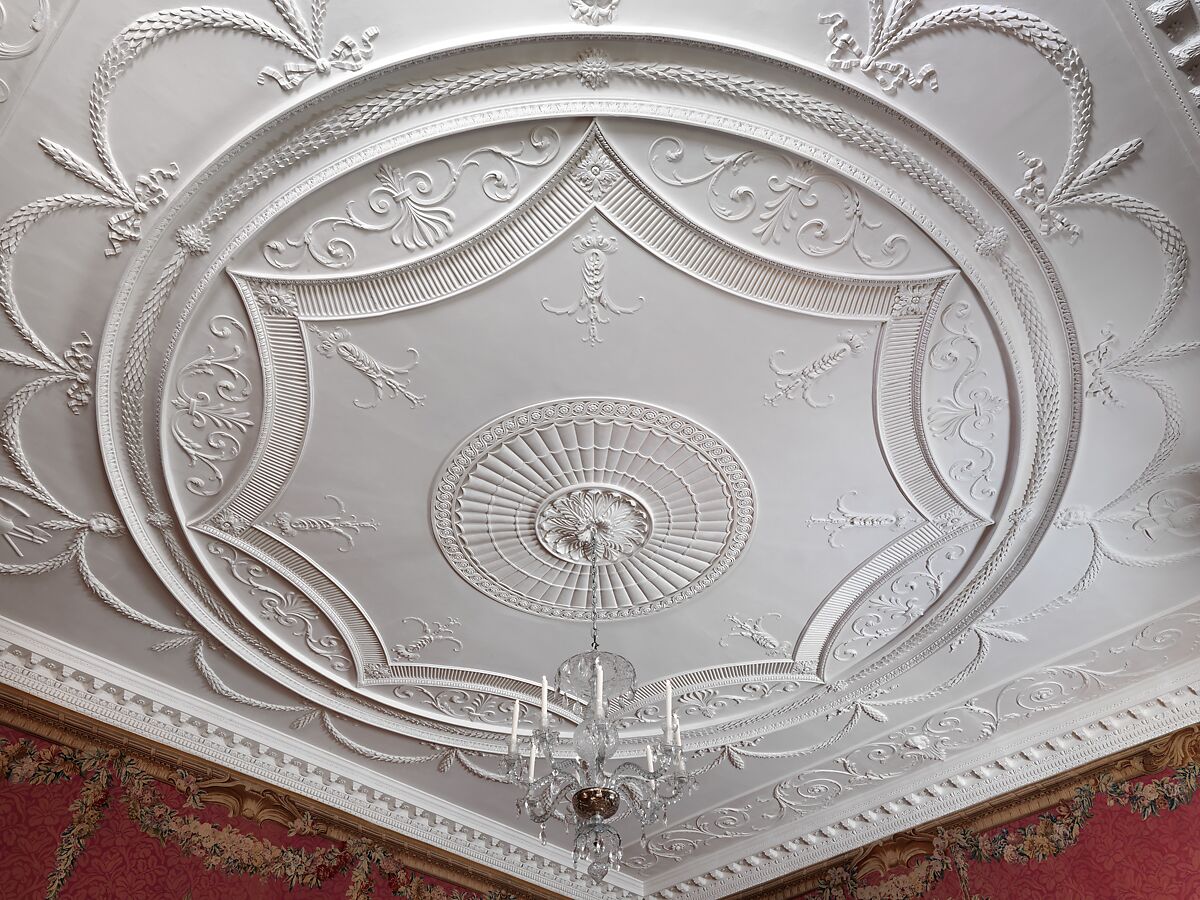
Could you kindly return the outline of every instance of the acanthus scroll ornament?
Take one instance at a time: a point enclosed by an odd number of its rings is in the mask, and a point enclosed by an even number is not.
[[[785,658],[791,654],[792,646],[791,642],[778,639],[764,627],[763,623],[766,618],[782,619],[781,613],[772,614],[743,619],[731,614],[726,616],[726,621],[730,622],[732,626],[730,633],[720,639],[719,645],[726,648],[730,637],[743,637],[748,639],[760,648],[766,656],[774,658]]]
[[[916,516],[909,511],[899,509],[889,513],[857,513],[849,509],[846,504],[849,498],[856,495],[858,491],[852,490],[840,496],[836,501],[833,511],[824,516],[810,516],[807,522],[807,526],[822,525],[827,532],[829,547],[841,547],[840,538],[841,532],[848,529],[869,528],[887,528],[893,531],[898,531],[916,522]]]
[[[607,271],[607,256],[616,252],[618,245],[617,237],[604,235],[599,228],[599,216],[592,216],[587,231],[575,236],[571,242],[575,252],[582,255],[583,296],[579,301],[560,306],[553,305],[548,297],[542,299],[542,305],[545,310],[556,315],[567,315],[576,312],[576,321],[586,327],[586,333],[582,340],[593,347],[604,340],[599,334],[599,326],[609,324],[611,320],[606,314],[625,315],[637,312],[644,303],[644,297],[638,297],[634,306],[623,306],[612,300],[605,287]]]
[[[971,306],[961,300],[946,307],[939,319],[945,334],[931,346],[928,356],[929,365],[936,370],[957,372],[951,391],[931,404],[927,413],[931,433],[944,440],[957,440],[967,448],[969,455],[952,463],[948,469],[951,479],[968,484],[970,497],[979,500],[996,495],[996,487],[991,483],[997,456],[989,443],[995,439],[998,420],[1008,403],[985,384],[980,383],[988,374],[980,368],[981,344],[970,328]]]
[[[420,617],[409,616],[402,618],[402,624],[416,623],[422,633],[413,640],[392,647],[392,655],[405,662],[413,662],[419,659],[422,653],[427,647],[436,642],[445,642],[452,645],[454,652],[459,652],[463,646],[462,640],[454,636],[454,629],[462,624],[457,618],[449,617],[445,623],[440,621],[428,622]]]
[[[833,648],[832,656],[839,661],[846,661],[856,658],[868,649],[889,639],[920,617],[942,593],[954,568],[952,564],[966,556],[966,548],[961,545],[952,545],[929,554],[921,567],[896,577],[882,590],[870,598],[849,626],[850,634]]]
[[[315,337],[315,351],[327,359],[340,359],[368,379],[375,389],[374,401],[353,400],[355,406],[364,409],[375,408],[382,400],[385,392],[392,398],[403,396],[414,408],[423,404],[426,398],[415,393],[410,387],[411,378],[407,377],[419,363],[419,352],[414,348],[407,348],[413,359],[407,366],[397,366],[381,362],[352,340],[350,331],[341,325],[326,331],[313,322],[304,322],[304,327]],[[268,285],[250,289],[249,294],[258,305],[269,314],[299,320],[299,303],[294,291],[285,286]]]
[[[226,564],[229,574],[248,589],[248,594],[259,600],[261,615],[288,630],[293,636],[302,638],[306,647],[314,654],[327,660],[334,671],[343,672],[350,670],[351,663],[345,643],[333,630],[321,635],[318,631],[325,620],[311,601],[295,590],[282,589],[267,583],[270,574],[265,567],[223,544],[214,541],[209,543],[208,551]]]
[[[375,400],[366,402],[354,398],[354,405],[363,409],[375,408],[382,401],[385,391],[392,398],[403,396],[414,408],[423,404],[425,399],[411,390],[409,386],[411,378],[405,377],[419,364],[419,354],[415,348],[407,348],[413,360],[406,366],[397,366],[381,362],[361,347],[348,339],[352,336],[347,328],[338,326],[328,332],[310,323],[307,328],[317,337],[316,349],[319,354],[327,358],[338,358],[347,363],[371,382],[375,391]]]
[[[388,163],[381,164],[374,177],[379,184],[367,194],[366,203],[372,217],[357,212],[355,200],[346,204],[344,215],[323,217],[311,223],[299,237],[268,241],[262,250],[265,260],[276,269],[293,269],[301,263],[304,251],[322,268],[343,269],[354,262],[359,252],[350,240],[337,232],[345,228],[367,233],[390,232],[391,244],[412,251],[425,250],[452,236],[456,214],[444,204],[456,193],[469,169],[482,168],[489,159],[493,166],[480,173],[483,196],[499,204],[514,200],[521,185],[520,167],[533,168],[544,166],[557,156],[561,142],[556,130],[541,125],[532,129],[527,139],[512,149],[494,145],[473,150],[454,163],[444,157],[437,161],[445,168],[440,180],[435,172],[419,168],[406,172]],[[288,247],[300,252],[289,255]]]
[[[214,496],[224,484],[223,464],[233,461],[240,455],[243,437],[254,424],[249,411],[243,407],[251,396],[252,380],[236,365],[244,355],[241,345],[234,343],[223,353],[210,343],[203,354],[179,369],[174,378],[175,397],[170,401],[173,408],[171,434],[175,443],[185,454],[190,468],[201,466],[207,474],[187,478],[186,485],[189,492],[202,496]],[[245,327],[230,316],[220,315],[209,320],[209,330],[219,341],[228,342],[237,336],[247,339]],[[214,379],[210,388],[208,379]]]
[[[775,195],[764,203],[752,232],[763,245],[780,243],[790,232],[798,249],[807,256],[821,258],[847,248],[864,264],[875,269],[890,269],[908,256],[909,242],[902,234],[893,234],[880,241],[878,251],[873,251],[864,244],[864,236],[881,228],[883,223],[867,219],[859,192],[841,179],[820,170],[809,160],[799,161],[788,155],[760,150],[744,151],[721,156],[706,148],[703,155],[708,166],[697,174],[683,175],[678,170],[687,150],[681,139],[669,135],[656,140],[648,150],[652,171],[663,183],[682,188],[707,181],[707,206],[722,220],[733,223],[744,221],[758,208],[758,196],[753,187],[744,184],[726,188],[726,176],[734,176],[759,163],[770,161],[776,164],[766,179],[766,187]],[[807,213],[820,205],[822,184],[830,186],[841,204],[844,227],[835,229],[830,219]]]

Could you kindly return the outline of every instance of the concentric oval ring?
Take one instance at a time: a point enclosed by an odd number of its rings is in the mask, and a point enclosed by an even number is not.
[[[749,475],[733,451],[710,431],[677,414],[649,403],[588,397],[542,403],[502,416],[466,438],[449,456],[435,484],[431,506],[433,532],[446,559],[466,581],[491,599],[528,612],[558,618],[582,618],[588,616],[587,561],[579,551],[579,537],[596,525],[613,539],[612,546],[600,563],[601,618],[624,618],[655,612],[692,597],[726,572],[744,549],[754,526],[755,498]]]

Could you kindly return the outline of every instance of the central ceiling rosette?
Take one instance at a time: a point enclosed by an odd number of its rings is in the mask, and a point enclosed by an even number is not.
[[[754,494],[743,466],[724,444],[694,423],[651,405],[629,401],[591,399],[539,405],[505,416],[465,440],[450,458],[434,492],[431,521],[442,552],[466,581],[500,602],[538,614],[580,619],[588,617],[588,548],[595,541],[600,548],[604,576],[600,591],[600,616],[620,619],[662,609],[695,595],[727,571],[745,547],[753,526]]]

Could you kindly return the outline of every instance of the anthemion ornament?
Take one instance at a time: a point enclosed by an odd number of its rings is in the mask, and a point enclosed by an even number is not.
[[[612,319],[606,314],[622,315],[636,313],[644,302],[644,297],[638,297],[634,306],[623,306],[612,300],[605,287],[607,271],[607,256],[616,252],[618,244],[616,237],[604,235],[599,228],[599,216],[592,216],[587,231],[575,236],[571,242],[575,252],[583,256],[582,276],[583,280],[583,295],[581,299],[562,306],[554,306],[548,298],[543,298],[542,305],[545,310],[556,315],[567,315],[576,312],[576,321],[586,327],[586,333],[582,340],[594,346],[603,341],[599,334],[599,326],[608,324]]]

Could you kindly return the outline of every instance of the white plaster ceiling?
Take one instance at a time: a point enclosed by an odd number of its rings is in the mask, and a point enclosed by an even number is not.
[[[1192,22],[1182,5],[1164,30],[1133,3],[1030,2],[1017,9],[878,0],[822,4],[544,0],[438,5],[248,0],[236,8],[161,9],[153,3],[7,0],[0,49],[2,366],[0,521],[0,673],[7,682],[282,784],[570,895],[722,896],[1198,719],[1200,444],[1195,437],[1198,315],[1188,247],[1200,232],[1197,110],[1172,49]],[[628,542],[604,572],[601,641],[638,667],[638,691],[613,701],[631,755],[660,728],[665,678],[673,679],[697,788],[644,843],[626,822],[626,864],[599,889],[573,876],[566,834],[513,818],[514,789],[494,781],[513,700],[533,701],[540,677],[587,642],[583,568],[542,510],[580,485],[619,505]],[[578,720],[578,697],[554,703],[561,727]]]

